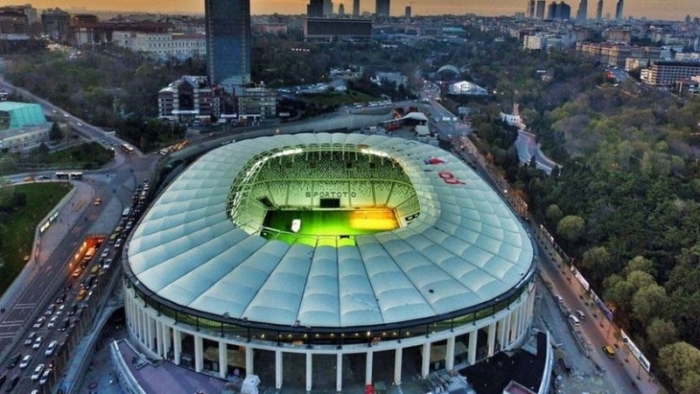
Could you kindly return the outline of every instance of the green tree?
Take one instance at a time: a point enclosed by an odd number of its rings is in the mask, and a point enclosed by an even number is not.
[[[53,122],[51,129],[49,131],[49,140],[54,142],[59,141],[63,139],[63,134],[57,122]]]
[[[653,284],[642,288],[633,296],[632,305],[633,316],[641,322],[647,322],[656,316],[663,316],[668,309],[668,297],[664,288],[656,284]]]
[[[677,341],[678,335],[675,325],[672,322],[658,318],[654,318],[646,329],[647,338],[649,343],[657,349],[660,349]]]
[[[627,264],[623,272],[626,275],[633,271],[639,271],[644,272],[653,276],[655,272],[654,267],[652,261],[647,259],[642,256],[637,256],[630,260]]]
[[[557,227],[557,233],[566,240],[570,242],[576,242],[584,234],[585,228],[585,221],[582,217],[573,215],[569,215],[564,217],[558,222]]]
[[[659,363],[661,368],[664,372],[671,380],[673,387],[681,394],[696,394],[699,386],[700,388],[700,350],[685,342],[678,342],[664,347],[659,351]]]

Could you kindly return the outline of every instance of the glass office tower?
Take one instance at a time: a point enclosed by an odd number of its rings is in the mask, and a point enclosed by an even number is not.
[[[230,93],[251,82],[251,31],[250,0],[205,0],[205,22],[207,45],[207,60],[208,76],[210,84],[220,86],[226,91]]]

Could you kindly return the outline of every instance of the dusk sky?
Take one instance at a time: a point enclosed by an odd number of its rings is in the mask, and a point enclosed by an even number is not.
[[[59,7],[68,10],[73,7],[85,7],[90,10],[135,11],[142,11],[172,13],[203,13],[203,0],[117,0],[113,1],[97,0],[47,0],[25,1],[0,0],[0,4],[21,4],[30,3],[37,8]],[[412,3],[413,15],[454,14],[474,13],[481,15],[512,15],[516,12],[525,10],[527,0],[391,0],[391,15],[396,16],[402,15],[407,4]],[[646,17],[651,19],[682,20],[687,15],[700,16],[700,0],[625,0],[624,15],[637,18]],[[252,14],[271,14],[276,12],[282,14],[305,14],[308,0],[251,0]],[[362,11],[374,12],[376,0],[360,0]],[[616,0],[604,0],[604,15],[608,13],[614,16]],[[352,0],[333,0],[335,10],[343,2],[347,13],[352,10]],[[594,15],[597,0],[589,0],[588,16]],[[565,0],[572,8],[572,15],[575,14],[580,0]]]

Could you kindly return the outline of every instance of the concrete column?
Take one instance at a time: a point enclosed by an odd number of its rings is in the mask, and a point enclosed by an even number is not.
[[[496,326],[496,323],[492,323],[492,324],[488,326],[488,357],[492,357],[494,355],[495,351]]]
[[[403,348],[397,348],[395,351],[395,355],[394,376],[394,384],[396,385],[400,385],[402,380],[402,358]]]
[[[169,352],[171,347],[171,332],[170,327],[166,324],[161,324],[162,329],[163,347],[163,358],[167,358]]]
[[[505,328],[504,330],[505,324],[504,319],[502,319],[497,322],[497,338],[499,346],[499,350],[503,348],[504,338]]]
[[[176,365],[180,365],[181,361],[182,342],[181,331],[177,329],[173,329],[173,335],[174,357],[174,362]]]
[[[524,302],[519,309],[520,309],[519,326],[518,334],[519,336],[524,333],[526,327],[528,303]]]
[[[477,344],[478,330],[469,333],[468,356],[468,361],[470,365],[474,365],[476,362],[476,350]]]
[[[203,369],[203,338],[198,335],[194,335],[195,365],[195,371],[200,373]]]
[[[431,344],[432,343],[428,342],[423,344],[422,349],[422,356],[421,375],[424,379],[429,375],[430,360],[431,348]]]
[[[163,351],[164,347],[163,340],[163,335],[162,324],[160,321],[156,320],[155,321],[156,338],[157,346],[157,354],[162,357],[164,357],[164,353]]]
[[[312,379],[313,363],[312,354],[310,353],[306,353],[306,391],[310,393],[312,386]]]
[[[373,364],[373,352],[374,351],[370,350],[366,353],[366,366],[365,381],[365,385],[371,385],[373,380],[372,376]]]
[[[509,313],[508,315],[504,317],[503,322],[503,339],[501,342],[501,348],[503,349],[507,348],[509,342],[508,338],[510,322],[511,317]]]
[[[456,338],[454,336],[447,338],[446,358],[445,362],[446,370],[449,371],[454,370],[455,354]]]
[[[228,369],[228,360],[227,347],[226,343],[221,339],[218,344],[219,346],[219,378],[225,379],[227,375]]]
[[[280,390],[282,386],[283,376],[283,366],[282,351],[276,349],[275,354],[275,389]]]
[[[254,351],[252,347],[249,346],[245,348],[246,370],[246,374],[249,375],[254,374]]]
[[[146,325],[147,332],[146,335],[147,343],[146,341],[148,350],[153,350],[154,336],[154,322],[150,315],[147,313],[145,313]]]
[[[511,314],[510,327],[509,344],[515,340],[516,338],[517,331],[518,317],[517,311],[513,311]]]
[[[145,338],[144,319],[144,314],[142,309],[141,308],[137,308],[138,331],[138,335],[139,339],[142,344],[145,343]]]
[[[336,356],[337,360],[336,361],[336,392],[339,393],[342,391],[343,368],[343,354],[341,353],[337,353]]]

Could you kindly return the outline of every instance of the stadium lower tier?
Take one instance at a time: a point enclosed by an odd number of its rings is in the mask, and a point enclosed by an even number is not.
[[[338,392],[351,383],[361,383],[368,385],[380,380],[401,384],[403,377],[419,375],[425,378],[434,370],[442,369],[453,370],[457,363],[461,366],[473,365],[499,352],[519,347],[527,337],[532,323],[535,297],[534,282],[530,280],[524,287],[505,302],[462,318],[394,330],[384,330],[336,333],[323,333],[304,327],[294,327],[281,331],[264,332],[250,327],[235,327],[180,313],[173,314],[127,284],[125,288],[125,310],[130,339],[151,357],[224,378],[249,374],[259,375],[264,386],[301,388],[306,390],[334,388]]]

